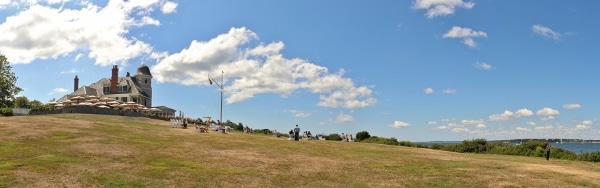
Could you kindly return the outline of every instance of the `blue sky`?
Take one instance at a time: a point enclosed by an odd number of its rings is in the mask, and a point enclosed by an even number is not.
[[[600,91],[597,87],[599,27],[595,18],[600,17],[595,9],[600,3],[596,1],[494,1],[434,0],[398,1],[194,1],[145,0],[122,1],[0,0],[0,53],[6,55],[19,79],[17,84],[25,90],[19,94],[45,102],[72,92],[74,75],[78,75],[81,87],[109,77],[112,65],[119,65],[121,77],[128,72],[134,73],[142,62],[150,67],[153,75],[153,104],[170,106],[193,118],[206,116],[219,117],[219,87],[209,84],[207,77],[209,73],[218,80],[223,72],[225,92],[222,118],[253,127],[288,131],[298,124],[302,129],[317,133],[354,133],[365,130],[373,135],[411,141],[460,140],[476,138],[497,139],[530,138],[571,138],[598,139],[599,132]]]

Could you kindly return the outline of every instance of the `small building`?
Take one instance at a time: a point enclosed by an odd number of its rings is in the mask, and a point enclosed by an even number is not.
[[[176,110],[165,106],[156,106],[158,107],[153,107],[158,109],[161,111],[156,112],[155,115],[157,115],[159,117],[165,117],[170,118],[175,117]]]

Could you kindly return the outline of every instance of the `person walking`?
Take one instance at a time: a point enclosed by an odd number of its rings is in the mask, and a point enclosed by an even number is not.
[[[550,143],[547,142],[545,147],[546,153],[546,159],[549,160],[550,156],[550,152],[552,145],[551,147]]]
[[[299,135],[300,129],[297,124],[296,127],[294,129],[294,137],[295,141],[299,141]]]

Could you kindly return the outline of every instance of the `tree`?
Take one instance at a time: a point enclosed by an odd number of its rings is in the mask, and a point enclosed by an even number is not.
[[[30,102],[28,98],[24,96],[18,96],[20,97],[16,97],[13,103],[14,106],[12,107],[19,108],[30,108],[29,102],[30,104]]]
[[[38,100],[33,100],[29,102],[29,108],[40,108],[44,106],[45,104]]]
[[[366,131],[362,131],[357,133],[355,138],[357,139],[355,140],[361,141],[366,139],[370,137],[371,137],[369,133]]]
[[[21,88],[16,86],[17,77],[15,75],[11,70],[12,68],[6,57],[2,54],[0,54],[0,107],[6,108],[13,106],[13,101],[15,100],[15,96],[22,90]]]

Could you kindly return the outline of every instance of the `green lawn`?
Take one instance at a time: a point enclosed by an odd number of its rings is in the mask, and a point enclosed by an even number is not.
[[[235,132],[227,134],[215,133],[198,133],[191,129],[180,129],[170,128],[169,122],[149,119],[117,116],[77,114],[60,114],[56,115],[9,117],[0,117],[0,187],[600,187],[600,163],[556,160],[547,161],[542,158],[511,156],[453,153],[435,150],[363,143],[350,143],[335,141],[288,141],[284,138]]]

